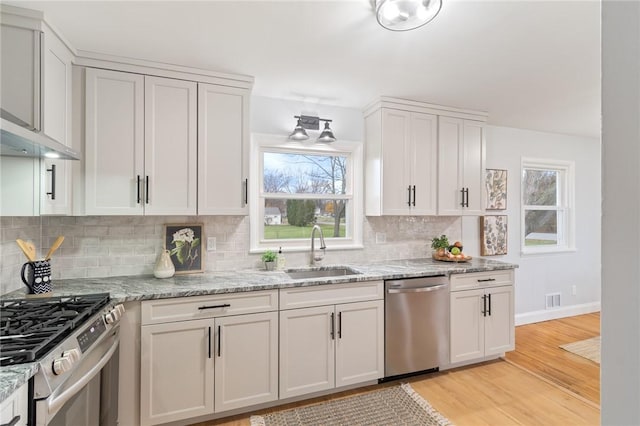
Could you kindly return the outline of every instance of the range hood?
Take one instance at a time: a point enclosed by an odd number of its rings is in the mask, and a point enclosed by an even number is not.
[[[50,158],[55,158],[73,160],[80,160],[80,153],[54,140],[43,134],[30,130],[4,118],[0,118],[1,123],[0,144],[0,155],[4,156],[23,157]]]

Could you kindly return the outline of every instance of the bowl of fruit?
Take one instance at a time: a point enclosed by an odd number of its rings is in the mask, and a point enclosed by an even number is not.
[[[432,241],[432,247],[434,250],[432,258],[439,261],[456,262],[465,262],[470,260],[472,256],[465,255],[463,252],[463,246],[461,242],[457,241],[452,244],[449,244],[447,237],[444,234],[440,237],[435,237]]]

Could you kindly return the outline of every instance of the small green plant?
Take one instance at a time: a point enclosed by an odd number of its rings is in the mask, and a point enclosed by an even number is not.
[[[262,261],[266,263],[271,262],[275,262],[277,258],[277,253],[274,251],[270,250],[266,250],[262,255]]]
[[[432,240],[431,244],[431,248],[435,250],[442,249],[446,249],[450,246],[447,235],[442,235],[439,237],[434,237]]]

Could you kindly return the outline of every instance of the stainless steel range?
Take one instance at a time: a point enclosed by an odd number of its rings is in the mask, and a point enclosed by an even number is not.
[[[116,424],[117,406],[117,355],[119,343],[119,322],[125,307],[111,303],[108,294],[91,294],[91,295],[5,300],[0,303],[0,366],[12,365],[36,361],[39,367],[36,374],[29,382],[29,425],[55,425],[98,424],[103,425]],[[95,418],[78,418],[79,413],[84,413]],[[108,407],[103,407],[105,401],[111,402]]]

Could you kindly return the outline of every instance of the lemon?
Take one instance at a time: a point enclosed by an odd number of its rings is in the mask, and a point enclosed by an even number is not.
[[[451,250],[451,254],[455,255],[459,255],[461,252],[459,248],[457,247],[453,247]]]

